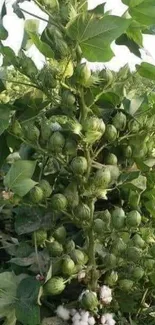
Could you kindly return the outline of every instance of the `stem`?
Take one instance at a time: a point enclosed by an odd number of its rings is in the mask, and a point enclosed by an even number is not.
[[[95,252],[95,241],[93,228],[93,224],[94,206],[94,199],[90,204],[91,217],[90,226],[88,233],[88,237],[89,243],[88,252],[89,262],[88,267],[90,267],[90,276],[91,274],[90,286],[91,290],[96,291],[97,288],[98,274],[96,267]]]
[[[88,111],[88,109],[85,103],[84,96],[84,91],[82,87],[80,90],[80,122],[82,122],[86,119]]]
[[[43,273],[42,272],[40,263],[39,258],[38,252],[37,241],[36,232],[34,232],[34,239],[35,251],[37,262],[40,275],[43,276]]]
[[[46,19],[41,17],[26,10],[22,8],[20,8],[21,11],[36,18],[48,23],[49,23],[49,20]]]
[[[35,88],[40,89],[37,85],[29,83],[21,82],[20,81],[8,80],[4,78],[0,79],[3,80],[9,83],[21,84],[22,85]]]

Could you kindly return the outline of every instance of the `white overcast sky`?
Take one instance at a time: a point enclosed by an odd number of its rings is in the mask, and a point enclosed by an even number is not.
[[[16,53],[19,50],[22,38],[23,32],[24,21],[22,19],[18,19],[16,15],[12,11],[11,5],[14,0],[7,0],[8,15],[4,17],[4,24],[6,28],[9,32],[9,36],[5,43],[7,45],[13,48]],[[116,46],[115,44],[111,44],[114,51],[115,57],[111,61],[106,64],[110,69],[117,70],[122,66],[127,63],[130,65],[131,69],[134,69],[135,64],[141,62],[140,59],[131,54],[127,47],[123,46]],[[88,0],[89,6],[90,9],[103,2],[106,2],[106,10],[111,10],[112,14],[118,15],[122,15],[125,10],[126,10],[126,6],[122,4],[121,0]],[[145,35],[143,44],[146,51],[142,51],[142,56],[143,60],[155,64],[155,36]],[[22,6],[23,8],[32,13],[37,14],[42,17],[47,17],[40,9],[30,2],[25,2]],[[29,50],[29,54],[35,61],[40,68],[44,61],[44,57],[33,47]],[[44,29],[45,25],[43,21],[40,24],[40,30]],[[0,8],[3,1],[5,0],[0,0]],[[34,18],[31,16],[27,15],[26,18]],[[150,55],[146,55],[147,52]]]

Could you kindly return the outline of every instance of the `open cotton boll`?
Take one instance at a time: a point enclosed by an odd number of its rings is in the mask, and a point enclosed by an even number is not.
[[[104,285],[100,288],[100,297],[103,303],[108,304],[112,301],[112,291],[108,286]]]
[[[61,305],[59,307],[58,305],[56,312],[57,316],[64,320],[69,320],[70,316],[70,314],[69,310],[64,307]]]
[[[95,318],[93,317],[89,317],[88,320],[88,324],[91,325],[95,325]]]
[[[74,325],[81,325],[81,322],[78,320],[76,320],[71,323]]]
[[[73,322],[77,320],[79,321],[81,319],[81,315],[77,312],[76,312],[73,317],[72,320]]]
[[[70,312],[70,314],[72,317],[76,314],[77,310],[75,309],[71,309]]]
[[[102,315],[101,320],[101,324],[104,325],[115,325],[116,323],[114,319],[113,320],[113,315],[111,314],[107,314],[109,313]]]
[[[80,321],[80,325],[88,325],[88,322],[82,321]]]
[[[81,314],[81,321],[86,322],[88,322],[89,314],[89,312],[87,311],[82,311]]]

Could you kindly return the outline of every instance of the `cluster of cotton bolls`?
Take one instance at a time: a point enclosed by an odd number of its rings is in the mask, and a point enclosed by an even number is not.
[[[75,325],[95,325],[95,321],[96,322],[94,317],[90,315],[90,313],[88,311],[72,309],[70,310],[61,305],[57,308],[56,312],[58,317],[59,317],[65,321],[69,320],[70,319],[72,324]]]
[[[70,310],[66,308],[62,305],[61,305],[59,306],[58,307],[56,311],[57,315],[57,316],[66,321],[70,320],[72,325],[94,325],[96,324],[96,320],[95,319],[88,311],[72,309]],[[113,318],[113,314],[107,313],[102,315],[100,320],[100,324],[105,325],[115,325],[116,323],[114,319]],[[98,321],[97,323],[99,323]]]
[[[108,313],[102,314],[102,315],[98,317],[97,322],[95,319],[91,314],[89,311],[86,311],[81,309],[77,310],[75,309],[71,309],[71,310],[66,308],[62,305],[59,305],[56,311],[57,315],[57,316],[66,321],[70,320],[71,325],[93,325],[97,324],[106,325],[113,325],[117,324],[113,317],[113,314]],[[104,285],[100,287],[99,294],[100,302],[104,305],[108,305],[111,303],[112,299],[112,291],[108,286]],[[81,295],[80,298],[81,300],[85,293],[89,292],[89,290],[85,290]]]

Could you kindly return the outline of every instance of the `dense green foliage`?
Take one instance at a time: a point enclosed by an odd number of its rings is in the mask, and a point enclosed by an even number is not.
[[[16,56],[11,48],[4,46],[3,40],[7,38],[7,32],[2,24],[7,10],[4,3],[1,17],[0,52],[3,56],[3,69],[10,69],[11,65],[16,70],[8,70],[8,77],[3,75],[0,84],[1,93],[0,114],[0,245],[0,322],[4,325],[30,325],[65,324],[61,317],[70,324],[81,324],[82,312],[89,312],[89,324],[122,325],[131,325],[154,324],[155,318],[155,211],[154,207],[155,193],[155,99],[154,94],[141,91],[135,94],[131,85],[132,76],[127,66],[121,69],[117,74],[105,69],[99,72],[92,72],[86,63],[82,63],[83,58],[92,61],[109,61],[112,57],[111,42],[115,40],[119,44],[126,44],[135,54],[140,55],[139,49],[142,45],[142,33],[152,33],[155,16],[154,0],[127,0],[121,1],[129,6],[129,16],[119,17],[104,13],[104,5],[97,6],[94,10],[87,11],[87,2],[80,0],[39,0],[36,4],[49,15],[49,21],[41,36],[39,32],[39,21],[34,19],[25,21],[24,37],[20,51]],[[33,43],[46,58],[46,65],[39,71],[35,64],[26,54],[25,49]],[[143,78],[155,80],[155,67],[145,62],[137,67],[137,72]],[[14,11],[19,18],[24,18],[24,10],[20,8],[20,0],[13,4]],[[60,307],[57,313],[59,317],[55,317],[55,310],[63,304],[66,308],[64,318],[60,316]],[[69,312],[73,307],[78,311],[78,322]],[[10,80],[6,85],[4,79]]]

